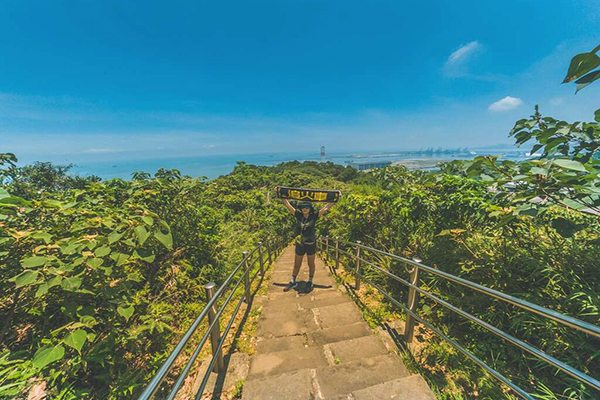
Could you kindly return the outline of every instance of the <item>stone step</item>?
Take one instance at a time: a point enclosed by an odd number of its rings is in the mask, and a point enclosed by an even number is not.
[[[389,352],[386,348],[381,340],[378,336],[371,335],[358,338],[332,343],[325,346],[326,350],[330,351],[331,355],[336,362],[345,363],[355,360],[389,354]]]
[[[243,393],[243,400],[284,399],[301,400],[341,400],[396,399],[433,400],[433,395],[421,377],[410,375],[398,357],[387,349],[380,336],[369,328],[358,308],[349,296],[340,292],[322,261],[317,258],[316,263],[315,286],[310,293],[305,293],[303,288],[308,277],[308,270],[305,260],[298,276],[299,284],[297,290],[282,292],[289,281],[294,260],[294,247],[288,247],[270,271],[270,282],[256,332],[256,352],[251,359]]]
[[[307,338],[309,345],[322,346],[326,344],[344,341],[373,334],[367,324],[363,321],[357,323],[326,329],[310,332],[307,334]]]
[[[267,376],[277,375],[307,368],[312,368],[323,367],[329,365],[321,347],[305,347],[305,348],[262,354],[255,354],[252,358],[249,369],[248,380],[266,377]]]
[[[436,400],[435,396],[423,378],[419,375],[414,375],[403,378],[394,380],[353,392],[352,395],[355,400],[379,400],[383,399],[396,400]]]
[[[320,367],[316,368],[316,380],[322,397],[326,399],[338,396],[348,395],[353,392],[410,375],[397,356],[383,355],[379,356],[366,358],[336,365]]]
[[[323,329],[329,329],[338,326],[347,325],[358,322],[365,322],[361,314],[354,303],[350,302],[346,303],[321,307],[313,309],[315,313],[318,324]]]
[[[329,306],[344,304],[351,304],[352,300],[348,297],[344,295],[331,295],[333,296],[315,298],[314,300],[310,301],[304,301],[299,303],[298,306],[302,309],[309,309],[321,308]]]
[[[292,304],[297,304],[301,306],[305,304],[307,305],[316,301],[334,297],[349,298],[332,287],[328,289],[319,289],[309,293],[304,293],[300,294],[295,292],[291,293],[289,292],[282,295],[275,296],[271,296],[269,304],[278,306]]]
[[[251,380],[244,382],[242,400],[306,400],[313,399],[310,371],[309,369],[304,369],[267,378]]]
[[[258,354],[263,354],[283,351],[292,350],[296,350],[305,348],[305,343],[307,343],[306,337],[302,335],[296,335],[294,336],[287,336],[268,339],[262,339],[257,341],[257,348],[256,350]]]
[[[261,313],[261,318],[274,318],[281,317],[300,310],[300,308],[298,304],[283,303],[283,304],[276,300],[268,300],[263,307]]]
[[[272,318],[263,318],[261,315],[256,334],[259,337],[268,338],[288,336],[305,334],[319,329],[314,317],[308,310],[301,310],[291,312],[285,315],[278,315]]]

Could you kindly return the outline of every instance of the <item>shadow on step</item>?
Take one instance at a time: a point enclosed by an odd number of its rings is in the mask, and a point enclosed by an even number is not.
[[[297,281],[298,285],[294,288],[292,289],[295,291],[299,294],[307,294],[318,289],[328,289],[332,288],[332,285],[321,285],[313,283],[313,289],[309,290],[308,286],[308,282],[304,281]],[[276,286],[280,287],[285,288],[289,282],[282,283],[274,282],[273,285]]]

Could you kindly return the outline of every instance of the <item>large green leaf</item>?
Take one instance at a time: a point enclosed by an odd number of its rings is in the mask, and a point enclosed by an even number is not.
[[[72,332],[64,339],[64,343],[69,346],[73,348],[78,352],[81,353],[81,350],[86,340],[87,336],[87,332],[82,329],[77,329]]]
[[[579,162],[574,160],[564,159],[556,159],[552,161],[556,165],[557,165],[562,168],[579,171],[583,172],[587,172],[587,171],[583,165],[583,164]]]
[[[143,222],[150,226],[152,226],[154,222],[153,218],[149,216],[143,216],[142,218]]]
[[[33,364],[36,368],[41,369],[51,363],[59,360],[63,358],[65,351],[64,347],[60,345],[54,346],[46,346],[38,350],[35,354],[33,360]]]
[[[149,234],[145,227],[140,225],[141,226],[137,226],[134,230],[138,238],[139,244],[143,245],[148,238]]]
[[[37,298],[47,293],[49,289],[49,285],[46,283],[42,283],[38,288],[35,294],[36,299]]]
[[[159,231],[156,231],[154,235],[167,249],[172,250],[173,246],[173,238],[171,232],[167,232],[166,235]]]
[[[53,287],[61,284],[63,278],[59,275],[56,276],[48,281],[47,284],[48,284],[48,288],[52,288]]]
[[[37,278],[39,273],[38,271],[27,270],[11,279],[15,281],[16,287],[21,287],[25,286],[30,285],[35,282]]]
[[[110,244],[112,244],[118,241],[122,238],[125,233],[126,232],[121,233],[114,231],[116,232],[112,232],[108,237],[108,240]]]
[[[600,57],[591,52],[589,53],[585,53],[579,54],[572,58],[568,71],[563,83],[567,83],[572,81],[578,78],[591,71],[600,65]]]
[[[600,79],[600,70],[598,70],[590,73],[582,77],[575,82],[576,84],[576,93],[584,88],[593,82],[599,79]]]
[[[146,249],[139,249],[134,251],[134,255],[146,262],[150,263],[154,262],[156,256],[150,251]]]
[[[101,258],[92,258],[88,260],[87,263],[90,267],[94,269],[98,268],[103,265],[103,259]]]
[[[97,257],[103,257],[108,255],[111,251],[110,247],[106,246],[103,246],[96,249],[95,249],[94,253],[96,256]]]
[[[73,291],[77,290],[80,286],[82,282],[82,279],[78,277],[69,277],[71,278],[66,278],[62,280],[61,285],[61,287],[65,290],[69,291]]]
[[[119,306],[117,309],[117,312],[127,320],[131,317],[134,311],[134,306],[124,307]]]
[[[114,260],[117,266],[121,266],[123,264],[128,260],[130,256],[129,255],[117,252],[110,254],[110,258]]]
[[[51,243],[52,235],[46,232],[37,232],[32,235],[32,238],[36,239],[40,239],[45,240],[43,241],[47,244]]]
[[[48,260],[46,257],[37,256],[33,256],[33,257],[26,258],[21,260],[21,265],[25,268],[29,268],[41,266],[45,264]]]

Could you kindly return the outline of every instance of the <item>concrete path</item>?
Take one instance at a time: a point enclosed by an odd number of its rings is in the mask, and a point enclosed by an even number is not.
[[[283,288],[290,280],[294,256],[294,247],[288,247],[274,266],[269,285],[268,299],[264,304],[257,331],[257,351],[251,358],[248,376],[243,388],[243,400],[261,400],[352,399],[356,400],[379,399],[436,400],[422,377],[408,373],[398,356],[387,349],[378,333],[370,329],[356,306],[348,296],[337,290],[333,279],[321,260],[317,258],[314,290],[305,294],[308,269],[305,258],[298,280],[300,285],[294,290],[284,293]]]

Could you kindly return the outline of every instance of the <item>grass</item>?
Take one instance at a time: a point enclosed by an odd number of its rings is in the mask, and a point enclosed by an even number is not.
[[[235,387],[232,393],[231,392],[232,399],[240,399],[242,398],[243,388],[245,381],[245,379],[241,379],[236,381]]]

